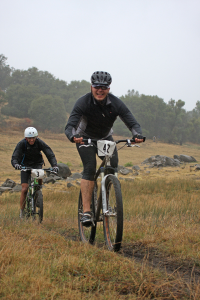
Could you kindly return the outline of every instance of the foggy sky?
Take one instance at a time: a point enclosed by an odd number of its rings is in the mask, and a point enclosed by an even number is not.
[[[200,0],[103,0],[99,1],[87,0],[0,0],[0,54],[4,54],[8,59],[8,64],[16,69],[27,69],[34,66],[41,70],[50,72],[57,78],[64,80],[69,83],[73,80],[85,80],[90,81],[91,74],[95,71],[100,70],[107,71],[112,75],[113,81],[111,88],[112,93],[117,96],[125,95],[129,89],[136,89],[140,94],[155,95],[162,97],[166,103],[172,98],[176,101],[180,99],[186,102],[184,107],[187,111],[193,109],[200,97]]]

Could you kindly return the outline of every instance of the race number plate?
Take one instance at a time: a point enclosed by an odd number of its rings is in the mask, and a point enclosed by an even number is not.
[[[116,143],[112,141],[104,140],[100,140],[98,141],[97,142],[98,152],[98,156],[104,156],[109,155],[107,156],[112,156],[113,153],[115,148]]]
[[[32,168],[31,173],[32,178],[40,179],[44,177],[44,170],[42,169],[33,169]]]

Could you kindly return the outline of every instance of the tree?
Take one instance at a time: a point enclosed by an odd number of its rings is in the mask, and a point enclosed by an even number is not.
[[[32,84],[26,86],[19,84],[12,84],[8,89],[6,93],[6,99],[8,103],[7,105],[3,107],[1,111],[2,113],[3,114],[12,116],[20,118],[29,117],[29,113],[28,112],[30,108],[31,104],[31,102],[39,95],[39,89],[35,86]]]
[[[5,94],[0,88],[0,103],[2,103],[6,102],[6,98],[5,100],[6,96]]]
[[[6,62],[7,58],[2,54],[0,56],[0,88],[3,90],[5,90],[9,84],[10,75],[12,70],[9,65],[6,64]]]
[[[64,99],[65,107],[67,112],[70,113],[75,103],[80,97],[89,92],[90,92],[91,88],[91,84],[88,82],[84,80],[80,81],[71,81],[71,82],[67,87],[67,89],[64,95]]]
[[[44,95],[46,96],[41,96],[33,100],[30,107],[29,112],[30,117],[34,120],[34,123],[37,128],[41,128],[43,130],[47,130],[55,132],[59,132],[60,130],[64,131],[64,127],[66,122],[66,114],[65,109],[64,102],[62,98],[58,96]]]
[[[136,119],[142,127],[143,135],[147,136],[147,138],[152,138],[154,135],[162,139],[163,139],[165,134],[165,120],[166,118],[165,113],[167,105],[163,100],[157,96],[147,96],[143,94],[139,96],[139,92],[135,92],[134,90],[129,91],[125,96],[120,97],[122,101],[123,101],[133,114]],[[130,131],[124,126],[122,126],[120,119],[117,119],[114,126],[114,130],[115,134],[130,136]]]
[[[170,144],[171,143],[178,142],[182,144],[183,141],[185,137],[184,136],[184,132],[186,125],[187,127],[186,111],[182,108],[185,104],[185,102],[181,100],[176,101],[172,99],[168,102],[168,108],[166,112],[167,119],[166,120],[167,131],[166,138]]]

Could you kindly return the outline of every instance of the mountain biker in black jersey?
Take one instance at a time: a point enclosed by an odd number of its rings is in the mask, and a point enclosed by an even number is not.
[[[38,133],[35,127],[27,127],[24,132],[24,138],[17,145],[12,155],[11,163],[14,168],[18,170],[22,170],[22,166],[30,167],[36,169],[41,169],[44,162],[41,152],[42,150],[53,168],[53,172],[57,173],[59,169],[57,165],[57,161],[54,154],[52,150],[45,142],[38,138]],[[31,171],[21,172],[21,181],[22,189],[20,199],[20,218],[23,218],[24,214],[25,201],[28,188],[28,181]],[[42,185],[42,179],[39,179],[39,185],[43,186]]]
[[[112,127],[118,115],[132,133],[136,143],[140,143],[143,142],[143,138],[141,128],[140,126],[130,111],[122,101],[111,93],[109,93],[112,80],[111,76],[108,72],[100,71],[95,71],[91,77],[91,91],[77,100],[71,113],[65,128],[65,133],[69,140],[75,143],[84,167],[81,183],[81,190],[83,205],[83,216],[81,220],[84,226],[91,226],[91,218],[90,205],[92,194],[94,187],[94,177],[96,169],[96,157],[97,151],[96,147],[90,147],[86,148],[81,146],[83,138],[104,139],[113,141],[112,134],[113,132]],[[117,169],[118,163],[118,155],[116,149],[110,161],[112,167]]]

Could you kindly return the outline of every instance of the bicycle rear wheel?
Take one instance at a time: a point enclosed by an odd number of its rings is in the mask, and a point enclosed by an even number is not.
[[[82,225],[81,219],[83,212],[83,208],[81,191],[80,190],[78,205],[78,225],[79,229],[80,239],[82,242],[87,243],[93,244],[95,240],[97,222],[94,220],[94,226],[86,227]],[[95,220],[95,203],[97,202],[95,190],[93,193],[91,204],[91,210],[93,213],[94,218]]]
[[[35,195],[34,202],[34,219],[38,218],[39,223],[41,223],[43,219],[43,196],[41,190],[37,190]]]
[[[108,212],[103,217],[104,231],[104,235],[106,243],[107,246],[109,250],[119,251],[121,246],[122,239],[123,233],[123,206],[121,190],[120,183],[116,176],[108,176],[106,179],[106,197]]]

